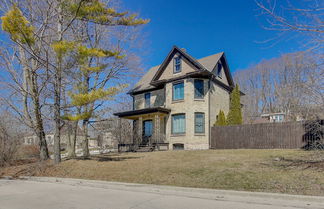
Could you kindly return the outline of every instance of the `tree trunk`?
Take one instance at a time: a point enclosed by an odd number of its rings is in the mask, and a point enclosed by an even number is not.
[[[71,158],[75,158],[76,156],[75,149],[77,137],[77,133],[78,121],[74,121],[72,124],[70,123],[71,128],[69,128],[69,132],[68,145],[68,157]]]
[[[71,153],[72,155],[71,151],[72,141],[71,143],[72,139],[72,134],[73,130],[72,129],[72,125],[70,121],[68,122],[66,123],[68,124],[66,124],[68,128],[67,139],[67,144],[68,158],[70,158]]]
[[[55,76],[54,91],[54,117],[55,125],[54,144],[54,160],[55,164],[59,163],[61,162],[60,147],[60,133],[61,127],[60,110],[61,104],[60,106],[61,84],[61,76],[59,71],[58,71]]]
[[[19,54],[21,61],[22,59],[23,71],[23,100],[24,112],[24,116],[28,121],[29,125],[33,128],[39,140],[40,156],[40,160],[45,160],[49,159],[48,149],[47,146],[44,129],[40,106],[37,80],[37,76],[35,72],[31,72],[27,62],[24,49],[21,47],[19,47]],[[33,107],[35,116],[35,120],[34,122],[29,112],[28,103],[29,91],[31,90],[30,94],[33,102]]]
[[[61,58],[57,58],[57,65],[58,63],[54,77],[54,118],[55,124],[54,145],[54,163],[56,164],[61,162],[60,145],[60,139],[61,121],[61,117],[60,119],[61,113],[61,97],[62,77],[62,60],[59,59]],[[63,37],[62,32],[63,18],[62,14],[61,1],[58,1],[58,23],[57,27],[58,35],[58,41],[62,41]]]
[[[37,135],[39,139],[40,155],[40,159],[43,160],[47,160],[49,157],[47,145],[43,123],[40,106],[39,99],[38,91],[37,86],[37,76],[34,72],[31,76],[31,82],[32,98],[34,105],[34,112],[35,116],[36,124],[35,130]]]
[[[82,149],[83,153],[83,157],[85,157],[85,158],[90,156],[88,144],[88,120],[83,120],[82,126],[83,134]]]

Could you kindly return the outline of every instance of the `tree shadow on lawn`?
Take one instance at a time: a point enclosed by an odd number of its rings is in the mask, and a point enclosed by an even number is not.
[[[277,157],[270,162],[272,162],[270,166],[274,166],[285,169],[296,169],[296,168],[304,170],[307,169],[314,169],[322,171],[324,171],[324,158],[320,157],[317,158],[319,159],[306,159],[308,158],[302,159],[293,159],[281,157]]]
[[[309,169],[311,168],[320,170],[324,171],[324,160],[309,160],[291,159],[284,159],[285,164],[280,165],[283,167],[289,168],[290,167],[298,167],[304,169]]]
[[[133,159],[138,159],[143,157],[135,156],[124,156],[120,154],[101,154],[103,155],[98,155],[87,157],[77,157],[73,159],[78,160],[94,160],[99,162],[114,161],[121,161]]]

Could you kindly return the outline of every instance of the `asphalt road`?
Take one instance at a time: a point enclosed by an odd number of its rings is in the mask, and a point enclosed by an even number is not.
[[[286,195],[261,193],[239,192],[218,190],[198,189],[147,185],[92,181],[69,179],[41,178],[33,178],[26,180],[0,180],[0,209],[132,209],[226,209],[270,209],[279,208],[285,209],[308,208],[324,208],[324,198],[318,197]]]

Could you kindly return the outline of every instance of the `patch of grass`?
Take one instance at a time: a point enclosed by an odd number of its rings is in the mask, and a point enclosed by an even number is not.
[[[319,153],[299,150],[208,150],[204,151],[175,151],[144,153],[114,153],[97,156],[86,160],[78,159],[65,161],[58,165],[49,165],[43,169],[34,169],[38,171],[30,175],[61,177],[102,180],[139,183],[182,186],[252,191],[271,192],[310,195],[320,195],[324,196],[324,161],[320,160],[315,160]]]

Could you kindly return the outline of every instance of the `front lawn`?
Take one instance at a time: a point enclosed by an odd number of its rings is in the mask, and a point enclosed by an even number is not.
[[[268,192],[277,192],[294,194],[315,195],[320,195],[324,196],[324,162],[315,160],[320,158],[318,152],[309,152],[298,150],[208,150],[204,151],[171,151],[165,152],[109,154],[93,157],[88,160],[67,160],[56,166],[49,163],[45,165],[41,164],[34,164],[8,168],[3,171],[3,175],[15,175],[15,174],[74,178],[103,180],[112,181],[181,186],[253,191]]]

